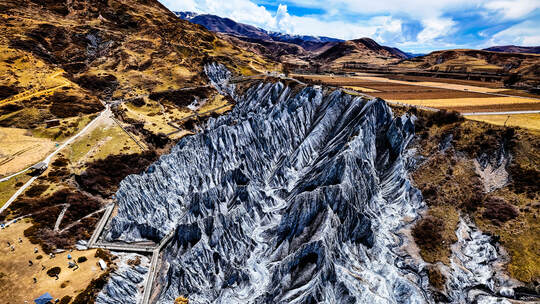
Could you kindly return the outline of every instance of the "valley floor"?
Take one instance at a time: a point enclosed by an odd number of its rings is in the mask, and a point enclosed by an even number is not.
[[[501,83],[486,83],[478,81],[474,81],[408,76],[397,77],[393,76],[385,76],[363,73],[348,76],[336,75],[295,75],[295,77],[317,83],[322,83],[359,92],[366,95],[383,98],[389,102],[406,105],[410,105],[425,109],[442,109],[452,111],[457,111],[463,114],[481,112],[502,112],[495,115],[482,115],[466,116],[470,119],[488,122],[500,125],[516,126],[522,128],[537,129],[540,122],[540,96],[521,91],[505,89]],[[521,113],[523,111],[530,112],[525,115]]]

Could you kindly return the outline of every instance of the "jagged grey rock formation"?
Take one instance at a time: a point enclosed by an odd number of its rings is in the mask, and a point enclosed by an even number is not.
[[[313,87],[292,89],[280,83],[257,83],[238,96],[228,81],[230,74],[218,65],[208,65],[206,71],[215,86],[235,99],[237,104],[231,113],[209,121],[203,132],[183,139],[144,174],[128,176],[122,183],[117,193],[119,207],[106,239],[124,241],[159,240],[175,229],[175,236],[163,253],[164,260],[157,279],[157,303],[171,303],[180,295],[187,296],[191,303],[426,303],[435,301],[430,291],[424,263],[410,257],[403,248],[410,241],[400,233],[424,207],[420,193],[408,181],[408,169],[415,165],[414,153],[406,148],[414,134],[413,118],[405,116],[395,118],[383,99],[366,100],[336,91]],[[457,292],[450,301],[460,301],[471,280],[461,282],[456,275]]]
[[[234,97],[235,93],[235,85],[228,82],[232,76],[231,72],[222,65],[214,62],[209,64],[204,67],[205,72],[210,80],[211,85],[215,87],[221,94],[230,95],[228,96]]]
[[[511,303],[502,297],[511,297],[515,294],[512,289],[520,284],[506,275],[502,272],[505,257],[500,254],[495,246],[491,241],[491,237],[483,233],[472,223],[468,220],[460,218],[456,234],[458,241],[452,245],[451,268],[446,288],[453,302],[460,303]]]
[[[143,284],[146,278],[150,262],[148,258],[144,256],[132,253],[114,253],[118,258],[118,269],[114,271],[111,277],[103,289],[98,295],[95,302],[97,304],[107,304],[130,303],[139,303],[142,296],[142,292]],[[140,265],[129,265],[128,261],[137,259],[137,256],[140,260]]]
[[[417,190],[411,187],[406,177],[403,152],[413,134],[413,123],[409,117],[394,118],[384,101],[355,98],[340,91],[327,92],[320,89],[306,88],[295,94],[281,83],[271,84],[260,83],[238,98],[236,107],[230,114],[210,121],[205,132],[184,139],[166,156],[162,157],[148,174],[130,176],[123,181],[117,194],[119,213],[113,220],[108,238],[126,241],[161,238],[174,228],[178,230],[175,238],[164,254],[169,266],[161,280],[167,282],[159,297],[159,302],[169,302],[179,295],[187,295],[195,303],[221,302],[226,303],[300,303],[323,301],[339,303],[363,301],[424,303],[428,296],[421,286],[426,283],[396,251],[402,240],[394,232],[402,225],[404,216],[415,217],[422,203]]]

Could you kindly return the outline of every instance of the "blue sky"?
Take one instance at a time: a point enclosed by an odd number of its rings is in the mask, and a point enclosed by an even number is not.
[[[346,39],[369,37],[383,44],[397,47],[405,51],[420,53],[443,49],[462,48],[483,48],[496,45],[506,45],[511,44],[527,46],[540,46],[540,0],[374,0],[291,0],[279,1],[257,0],[160,0],[171,10],[192,11],[217,15],[270,30],[294,34],[325,36]]]

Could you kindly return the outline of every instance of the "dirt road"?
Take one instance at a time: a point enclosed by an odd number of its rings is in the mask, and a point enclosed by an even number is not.
[[[60,145],[55,151],[50,154],[42,161],[48,166],[54,156],[81,136],[89,132],[101,121],[109,118],[112,114],[111,110],[109,105],[107,105],[105,110],[101,112],[98,116],[87,125],[78,133]],[[19,189],[17,191],[0,209],[0,214],[10,206],[17,198],[21,194],[40,176],[33,177]],[[7,177],[8,179],[17,175],[18,174]],[[27,169],[17,173],[19,174],[29,169]]]

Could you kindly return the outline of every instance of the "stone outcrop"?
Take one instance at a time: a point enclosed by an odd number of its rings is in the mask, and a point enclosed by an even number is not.
[[[159,240],[173,230],[175,235],[163,253],[163,260],[156,282],[158,303],[172,303],[180,295],[186,295],[191,303],[428,303],[438,300],[430,289],[425,262],[410,256],[405,249],[410,241],[403,233],[424,207],[420,192],[409,183],[408,172],[415,164],[414,151],[407,148],[414,134],[414,117],[394,117],[386,103],[381,99],[368,100],[318,87],[290,88],[282,83],[256,83],[240,94],[228,81],[229,74],[218,65],[208,65],[206,71],[220,92],[228,92],[237,104],[229,114],[209,120],[203,132],[185,138],[143,174],[127,176],[117,193],[119,207],[106,239],[125,241]],[[482,293],[466,283],[477,281],[467,278],[462,283],[456,273],[448,284],[450,288],[456,284],[455,291],[447,293],[449,302],[471,297],[461,296],[469,290]],[[489,242],[489,238],[481,237],[477,243],[482,242]]]

